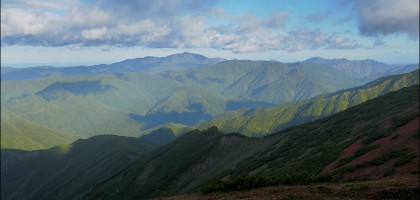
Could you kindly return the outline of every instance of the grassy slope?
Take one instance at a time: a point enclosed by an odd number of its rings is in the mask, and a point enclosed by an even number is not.
[[[321,95],[308,100],[284,104],[278,107],[272,108],[243,109],[225,113],[206,123],[197,126],[181,128],[185,132],[195,129],[205,129],[212,126],[216,126],[221,130],[225,132],[239,132],[248,136],[263,136],[288,127],[300,124],[327,116],[338,112],[372,99],[389,92],[393,91],[419,83],[419,71],[417,70],[410,73],[385,77],[379,79],[359,87],[343,90],[329,94]]]
[[[418,169],[418,159],[412,159],[400,166],[394,166],[397,159],[407,159],[408,154],[418,156],[419,139],[415,136],[418,125],[407,131],[402,128],[418,117],[418,85],[395,92],[392,92],[324,119],[287,129],[271,136],[259,139],[228,135],[223,136],[216,132],[193,132],[183,136],[153,153],[149,157],[139,161],[125,171],[117,175],[119,181],[107,181],[97,185],[93,189],[88,195],[88,199],[96,199],[100,197],[110,199],[118,199],[119,193],[114,192],[116,189],[124,194],[128,199],[164,196],[190,191],[212,179],[225,178],[238,175],[253,174],[268,176],[304,171],[318,173],[327,168],[328,165],[338,160],[343,150],[360,140],[364,140],[368,137],[375,137],[382,132],[378,129],[369,132],[356,130],[368,130],[368,127],[376,125],[387,119],[395,122],[390,130],[393,134],[400,132],[406,135],[398,140],[391,140],[390,136],[384,136],[392,145],[376,157],[371,157],[365,162],[370,164],[358,168],[354,171],[366,169],[370,165],[375,165],[378,170],[372,178],[383,177],[386,172],[394,168],[397,175],[416,173]],[[344,178],[349,171],[342,171],[340,166],[326,171],[333,173],[337,179]],[[390,159],[386,157],[391,153],[407,148]],[[352,178],[362,177],[366,175],[362,173]],[[374,139],[374,144],[381,138]],[[407,111],[413,112],[407,115]],[[376,162],[380,159],[384,162]]]
[[[26,150],[47,149],[59,144],[69,144],[79,138],[67,133],[46,128],[31,122],[22,118],[8,109],[5,108],[1,110],[1,148],[18,149]]]
[[[296,171],[305,171],[316,173],[323,171],[331,172],[345,179],[348,173],[359,172],[371,166],[375,166],[376,172],[370,175],[374,177],[382,177],[389,170],[395,167],[397,174],[409,174],[418,171],[419,141],[417,136],[419,128],[418,124],[410,124],[418,120],[419,98],[419,85],[408,88],[404,88],[398,91],[389,93],[326,118],[309,123],[287,129],[271,137],[285,136],[263,151],[251,157],[239,164],[236,168],[224,174],[237,175],[241,174],[256,173],[263,175],[271,175],[289,173]],[[345,150],[352,145],[359,143],[370,137],[370,142],[359,146],[355,151],[364,146],[375,144],[379,145],[380,151],[356,163],[349,162],[346,166],[328,165],[341,159]],[[413,159],[411,165],[394,166],[397,160],[413,154],[418,159]],[[381,125],[385,122],[389,122],[385,131]],[[353,178],[369,174],[361,173],[351,177]],[[365,151],[357,157],[362,157],[369,151]],[[391,139],[396,135],[400,135],[400,139]],[[345,156],[353,156],[353,152]],[[407,167],[403,170],[399,170],[403,166]],[[405,126],[411,126],[408,130]]]
[[[140,141],[134,138],[130,138],[118,136],[97,136],[84,140],[78,140],[70,145],[61,145],[47,150],[27,151],[1,149],[1,159],[1,199],[75,199],[82,196],[96,182],[105,180],[125,168],[148,152],[155,148],[154,146]]]
[[[28,121],[23,119],[11,119],[7,120],[1,120],[1,148],[16,149],[28,150],[43,149],[47,149],[59,144],[68,144],[76,140],[78,138],[73,135],[68,134],[63,132],[53,130],[39,126]]]
[[[391,170],[395,170],[391,176],[405,175],[418,172],[419,143],[418,134],[418,124],[411,124],[418,121],[419,97],[419,85],[387,94],[326,118],[291,128],[265,138],[247,138],[238,134],[224,134],[213,128],[206,131],[194,131],[146,155],[138,157],[129,155],[138,155],[143,152],[131,144],[141,142],[137,139],[112,136],[110,140],[97,141],[98,137],[74,143],[71,147],[63,146],[48,150],[30,152],[2,151],[2,199],[14,197],[22,199],[29,197],[40,199],[56,199],[57,195],[76,198],[83,194],[86,199],[120,199],[123,193],[125,199],[133,199],[172,195],[191,191],[213,179],[226,178],[239,175],[250,174],[269,176],[304,171],[315,173],[326,171],[334,174],[337,179],[364,177],[363,171],[374,165],[376,171],[372,178],[382,177]],[[382,148],[380,154],[364,157],[371,152],[344,154],[351,146],[365,140],[371,141],[366,145],[379,145],[378,149]],[[339,167],[333,163],[347,156],[354,156],[357,154],[357,158]],[[134,162],[128,166],[130,156]],[[359,173],[354,176],[348,177],[351,173]],[[386,133],[380,128],[387,128]],[[363,162],[356,160],[363,157]],[[45,183],[38,185],[40,180]],[[40,186],[30,189],[34,185]]]
[[[168,145],[164,146],[146,157],[115,177],[116,181],[112,180],[97,185],[91,193],[87,194],[87,199],[95,199],[100,198],[115,199],[119,199],[119,194],[111,191],[119,190],[124,193],[125,198],[130,199],[137,197],[143,198],[147,198],[164,195],[176,194],[188,191],[198,186],[204,180],[212,176],[215,171],[224,171],[240,160],[240,157],[247,156],[270,143],[256,145],[257,140],[247,138],[238,134],[230,134],[226,135],[213,129],[204,131],[194,131],[183,136]],[[134,185],[137,189],[131,190]],[[96,187],[102,188],[99,191]],[[110,190],[105,193],[104,190]]]

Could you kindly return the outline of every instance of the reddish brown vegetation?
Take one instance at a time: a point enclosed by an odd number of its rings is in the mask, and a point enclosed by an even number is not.
[[[413,159],[409,162],[401,166],[394,167],[394,164],[397,162],[398,158],[396,158],[389,160],[383,164],[378,166],[371,166],[359,169],[355,171],[345,174],[343,178],[348,179],[353,179],[362,176],[367,176],[373,178],[379,178],[384,176],[384,173],[393,168],[395,168],[395,175],[400,175],[409,174],[419,171],[419,139],[414,138],[413,136],[419,128],[419,117],[417,117],[399,128],[392,134],[384,138],[382,138],[372,143],[381,145],[378,148],[374,149],[344,165],[343,167],[360,165],[375,159],[387,153],[406,148],[410,153],[414,153],[417,157]],[[331,172],[337,169],[337,163],[340,159],[352,156],[355,152],[364,146],[363,141],[366,138],[362,138],[357,141],[344,150],[336,161],[326,166],[323,170],[323,172]],[[381,123],[380,130],[392,128],[392,124],[391,120],[387,120]]]
[[[224,199],[247,199],[251,200],[280,199],[302,199],[306,200],[319,199],[335,200],[344,199],[378,199],[391,198],[384,193],[391,193],[396,190],[398,195],[405,195],[406,191],[412,192],[419,188],[419,176],[401,176],[399,177],[390,177],[377,180],[352,183],[334,184],[321,184],[305,186],[284,186],[268,187],[244,191],[226,192],[222,192],[206,194],[193,194],[162,198],[157,198],[163,200],[201,200]],[[414,196],[408,196],[415,198],[419,196],[414,191]],[[407,196],[402,196],[402,198],[407,198]]]

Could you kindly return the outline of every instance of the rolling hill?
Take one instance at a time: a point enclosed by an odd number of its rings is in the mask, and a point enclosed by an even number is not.
[[[337,180],[353,180],[358,178],[369,179],[380,179],[385,176],[397,176],[410,175],[418,173],[419,161],[419,100],[418,85],[389,93],[323,119],[287,129],[265,138],[248,138],[235,134],[222,134],[215,128],[211,128],[206,131],[195,131],[187,134],[151,154],[124,171],[116,175],[114,179],[96,184],[87,195],[87,199],[109,198],[114,199],[123,194],[128,199],[168,196],[196,190],[218,179],[227,180],[240,175],[244,176],[255,175],[263,177],[271,177],[300,172],[319,173],[329,173]]]
[[[24,119],[23,119],[9,110],[7,109],[2,109],[1,114],[2,119],[1,122],[1,148],[26,150],[47,149],[59,144],[70,144],[78,138],[71,134],[50,129],[40,126]]]
[[[241,109],[236,111],[228,112],[221,114],[210,121],[196,126],[179,128],[183,132],[187,132],[196,129],[205,129],[209,127],[215,126],[224,132],[239,132],[248,136],[255,136],[259,137],[296,125],[322,118],[359,104],[389,92],[413,85],[419,84],[419,69],[409,73],[398,75],[384,77],[364,85],[327,94],[323,94],[312,98],[311,99],[284,104],[280,106],[272,108]]]
[[[2,120],[1,123],[1,149],[15,149],[28,150],[45,149],[50,148],[58,144],[69,144],[78,139],[76,136],[58,131],[53,130],[43,127],[39,126],[28,121],[27,120],[15,118],[16,119]]]
[[[75,199],[82,198],[87,191],[91,188],[93,183],[105,180],[129,166],[147,153],[156,148],[154,145],[142,142],[134,138],[115,136],[96,136],[85,140],[80,139],[70,145],[60,145],[46,150],[28,151],[1,149],[1,199]]]
[[[171,143],[153,151],[153,146],[137,139],[118,136],[98,136],[85,140],[79,140],[71,145],[62,145],[51,149],[27,152],[16,150],[2,150],[2,199],[56,199],[56,197],[74,199],[120,199],[122,194],[125,199],[140,199],[174,195],[198,190],[218,179],[229,180],[241,175],[246,176],[274,177],[303,171],[316,174],[327,173],[339,181],[353,180],[358,178],[379,180],[385,176],[395,177],[416,174],[419,166],[419,85],[409,87],[389,93],[320,120],[293,127],[264,138],[248,138],[239,134],[224,134],[213,127],[204,131],[196,130],[182,136]]]
[[[128,73],[105,74],[92,76],[65,76],[26,80],[2,81],[2,91],[1,95],[2,107],[10,110],[20,117],[37,125],[51,129],[66,132],[81,137],[88,137],[100,134],[114,134],[130,136],[141,136],[141,130],[148,129],[168,123],[176,123],[186,125],[193,125],[204,122],[223,112],[240,108],[253,108],[259,106],[272,106],[287,102],[307,99],[317,95],[355,86],[362,82],[358,79],[354,79],[339,71],[321,65],[304,63],[296,64],[287,64],[269,61],[226,61],[215,65],[176,71],[164,72],[156,74],[148,74],[136,72]]]
[[[74,199],[120,199],[122,194],[125,199],[149,198],[179,194],[197,190],[210,184],[219,179],[228,180],[240,175],[270,177],[305,171],[316,174],[326,172],[338,180],[351,180],[356,178],[377,179],[386,176],[400,176],[418,173],[419,161],[419,85],[410,87],[389,93],[328,117],[298,126],[292,127],[264,138],[248,138],[239,134],[224,134],[214,127],[204,131],[195,130],[182,136],[174,141],[155,150],[154,147],[135,138],[116,136],[97,136],[84,140],[79,140],[70,145],[62,145],[50,149],[26,152],[17,150],[2,150],[1,177],[2,183],[2,199],[56,199],[56,197]]]
[[[190,126],[206,122],[225,112],[243,108],[272,107],[289,102],[306,100],[314,96],[360,85],[374,73],[381,71],[381,67],[377,67],[367,73],[361,72],[355,75],[347,72],[352,63],[364,63],[363,67],[380,65],[373,61],[347,61],[346,70],[322,63],[311,62],[289,63],[284,63],[273,61],[232,60],[218,63],[214,65],[152,74],[147,74],[139,72],[104,74],[98,74],[90,76],[53,76],[39,79],[2,81],[1,88],[2,109],[7,109],[14,113],[18,119],[23,119],[35,125],[56,131],[69,133],[81,138],[104,134],[117,134],[127,136],[142,136],[146,130],[161,126],[168,123],[180,124]],[[181,63],[191,60],[206,61],[207,58],[199,55],[184,53],[157,59],[168,63]],[[260,130],[252,130],[252,122],[249,127],[233,129],[249,135],[251,131],[256,133],[267,132],[267,126],[259,126]],[[300,116],[296,119],[291,119],[284,127],[300,123]],[[389,69],[396,69],[395,65],[382,68],[385,73]],[[393,73],[412,68],[399,67]],[[246,120],[237,119],[240,123],[232,123],[233,127],[238,125]],[[279,130],[283,127],[270,127],[270,131]],[[2,120],[15,120],[15,118],[2,117]],[[311,119],[316,119],[320,114],[316,114]],[[278,123],[267,120],[272,125]],[[311,120],[305,114],[305,120]],[[339,107],[335,112],[343,109]]]

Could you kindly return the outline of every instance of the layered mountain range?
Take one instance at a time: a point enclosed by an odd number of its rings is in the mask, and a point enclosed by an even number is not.
[[[1,199],[146,199],[192,193],[197,194],[191,199],[204,198],[202,192],[241,190],[267,186],[283,186],[289,184],[327,184],[363,180],[373,180],[385,183],[384,192],[373,190],[370,185],[348,189],[357,192],[365,191],[376,198],[397,198],[415,198],[419,196],[418,186],[410,182],[418,182],[419,152],[419,64],[405,65],[389,65],[371,60],[357,60],[312,58],[302,62],[286,63],[275,61],[230,60],[208,58],[197,54],[183,53],[160,58],[150,57],[132,59],[113,64],[59,68],[52,67],[14,68],[2,68],[1,95]],[[340,197],[359,198],[346,190],[347,184],[335,194],[328,184],[312,186],[311,192]],[[397,178],[404,177],[405,183],[392,183],[382,180],[386,177]]]
[[[25,149],[47,148],[77,138],[85,138],[96,135],[111,134],[137,137],[165,124],[179,124],[175,127],[197,125],[212,120],[215,116],[222,115],[207,124],[216,124],[217,119],[226,119],[226,111],[245,109],[233,112],[239,117],[246,112],[258,112],[245,110],[260,107],[275,107],[289,102],[304,101],[319,95],[357,86],[362,85],[377,78],[379,74],[384,75],[397,74],[418,68],[418,64],[413,65],[393,66],[371,60],[351,61],[343,59],[335,60],[316,58],[296,63],[283,63],[275,61],[258,61],[214,59],[195,54],[183,53],[161,58],[150,57],[128,60],[109,65],[60,68],[51,68],[54,72],[44,72],[42,67],[2,70],[2,91],[1,95],[2,125],[2,147]],[[236,128],[228,129],[219,123],[221,130],[242,132],[247,135],[256,135],[266,134],[304,121],[300,121],[302,117],[298,117],[285,125],[260,127],[269,130],[259,131],[243,128],[237,123]],[[31,129],[42,130],[59,139],[52,139],[46,143],[28,135],[32,134]],[[417,81],[407,81],[377,92],[377,96],[391,90],[414,84]],[[91,70],[85,73],[67,73],[63,71],[76,69]],[[311,118],[307,116],[306,121],[328,115],[326,110],[322,115],[317,113]],[[345,109],[345,106],[336,108],[332,113]],[[376,95],[363,97],[360,103]],[[35,75],[29,78],[25,73]],[[16,125],[17,121],[26,125]],[[30,70],[41,70],[34,73]],[[33,145],[20,145],[26,143]],[[25,140],[32,138],[30,142]]]
[[[398,176],[418,174],[419,160],[419,86],[415,85],[410,87],[389,93],[328,117],[284,130],[262,138],[249,138],[237,133],[225,134],[213,127],[203,131],[195,130],[160,148],[135,138],[116,136],[99,136],[77,141],[70,145],[61,145],[47,150],[27,151],[2,149],[1,174],[1,199],[122,199],[142,199],[179,194],[199,190],[217,180],[224,180],[246,175],[277,176],[303,171],[316,174],[325,173],[340,181],[371,178],[376,179],[386,176]]]

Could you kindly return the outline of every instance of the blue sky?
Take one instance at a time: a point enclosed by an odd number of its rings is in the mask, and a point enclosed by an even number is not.
[[[313,1],[301,0],[222,0],[218,1],[198,0],[18,0],[1,0],[1,65],[22,66],[49,64],[60,66],[79,64],[109,63],[131,58],[149,56],[164,56],[185,51],[202,54],[209,57],[221,57],[229,59],[243,59],[266,60],[274,59],[285,62],[301,61],[312,57],[362,59],[373,59],[391,64],[419,63],[419,0],[320,0]]]

